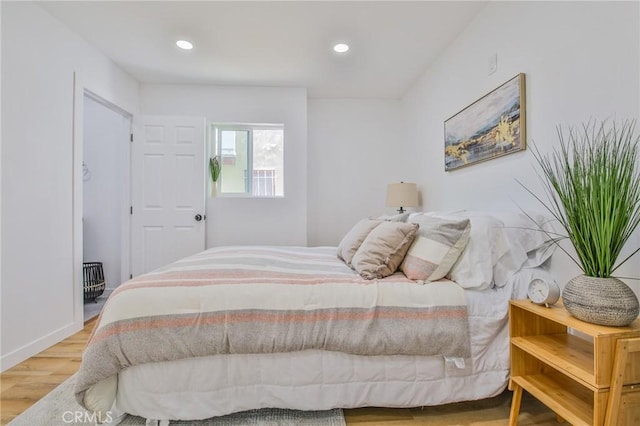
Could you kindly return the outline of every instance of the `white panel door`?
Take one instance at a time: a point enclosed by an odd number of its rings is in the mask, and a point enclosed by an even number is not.
[[[181,258],[204,250],[205,246],[205,118],[157,116],[134,116],[132,151],[132,243],[131,268],[133,276],[148,272]]]

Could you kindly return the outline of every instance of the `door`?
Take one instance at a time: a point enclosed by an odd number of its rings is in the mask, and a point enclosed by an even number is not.
[[[136,276],[150,271],[186,256],[202,251],[205,247],[205,226],[204,222],[205,200],[205,118],[157,116],[139,116],[134,118],[132,149],[132,246],[131,265],[132,275]]]

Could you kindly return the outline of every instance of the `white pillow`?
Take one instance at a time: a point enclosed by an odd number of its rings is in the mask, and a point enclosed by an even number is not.
[[[377,220],[380,220],[394,222],[399,222],[406,223],[408,218],[410,214],[409,212],[403,212],[405,213],[401,213],[392,215],[383,215],[378,217]]]
[[[503,223],[496,218],[483,213],[471,212],[459,212],[454,216],[470,218],[471,224],[471,229],[469,241],[465,249],[456,263],[452,268],[447,277],[464,288],[481,290],[491,287],[493,283],[493,267],[509,248],[505,240],[503,232]]]
[[[413,223],[421,217],[437,217],[447,219],[451,219],[451,217],[459,214],[465,212],[465,210],[458,209],[460,210],[442,211],[416,212],[410,213],[406,221],[409,223]]]
[[[500,287],[505,285],[513,274],[524,268],[533,268],[541,265],[549,259],[557,247],[553,240],[553,235],[545,232],[554,232],[551,220],[542,214],[536,213],[530,214],[531,218],[523,213],[513,212],[498,212],[494,214],[504,223],[504,236],[509,248],[498,260],[494,266],[494,282],[496,286]]]

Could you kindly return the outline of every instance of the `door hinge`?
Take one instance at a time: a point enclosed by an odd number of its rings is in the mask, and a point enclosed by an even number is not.
[[[133,142],[133,133],[131,133],[130,136],[130,142]]]
[[[130,206],[130,215],[134,214],[133,213],[133,208],[134,207]]]

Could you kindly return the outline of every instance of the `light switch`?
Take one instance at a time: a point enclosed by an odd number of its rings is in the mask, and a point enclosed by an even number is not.
[[[488,61],[488,75],[490,75],[496,72],[497,70],[497,53],[494,53],[489,56]]]

